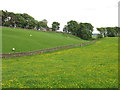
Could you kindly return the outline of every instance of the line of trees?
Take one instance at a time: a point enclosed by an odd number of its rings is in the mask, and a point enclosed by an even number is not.
[[[36,20],[31,16],[25,13],[21,14],[22,13],[16,13],[16,14],[12,12],[5,11],[1,10],[0,13],[1,13],[2,21],[2,26],[15,27],[23,28],[30,29],[37,29],[37,30],[41,29],[45,28],[44,29],[48,30],[49,28],[47,25],[47,20],[45,19],[41,21],[38,21]]]
[[[102,37],[100,38],[105,37],[119,37],[120,35],[120,27],[100,27],[102,28],[97,28],[97,29],[100,33],[99,37],[100,36]]]
[[[60,26],[60,23],[55,21],[55,22],[52,23],[52,28],[49,28],[47,24],[48,23],[46,19],[42,20],[43,21],[38,21],[36,20],[31,16],[25,13],[21,14],[22,13],[15,13],[1,10],[0,13],[2,14],[0,14],[2,17],[2,26],[15,27],[29,29],[43,30],[47,31],[52,30],[50,31],[55,31],[59,30]],[[79,23],[76,21],[75,21],[72,20],[68,22],[63,29],[64,32],[67,32],[86,40],[91,39],[92,37],[93,26],[89,23]]]
[[[51,30],[49,31],[55,31],[59,30],[60,26],[60,23],[55,21],[55,22],[52,23],[52,27],[51,28],[47,26],[48,21],[45,19],[41,20],[43,21],[38,21],[36,20],[31,16],[25,13],[21,14],[22,13],[15,13],[1,10],[0,13],[0,17],[3,17],[1,18],[0,19],[2,19],[2,26],[0,23],[0,26],[16,27],[20,28],[31,29],[42,30],[47,31]],[[91,23],[79,23],[76,21],[72,20],[66,23],[68,24],[64,26],[63,31],[64,32],[71,33],[71,34],[76,36],[82,39],[83,39],[87,40],[92,39],[92,35],[93,29],[94,28]],[[120,27],[100,27],[102,28],[97,28],[97,30],[101,33],[97,36],[100,38],[105,37],[116,37],[116,36],[118,37],[119,35]]]
[[[0,13],[0,17],[2,17],[2,19],[0,18],[2,21],[2,25],[0,25],[0,26],[15,27],[29,29],[33,29],[40,30],[49,31],[50,30],[55,31],[59,30],[60,23],[56,22],[53,22],[52,24],[52,28],[49,28],[47,24],[49,22],[45,19],[41,20],[43,21],[38,21],[36,20],[31,16],[25,13],[21,14],[22,13],[15,13],[1,10]]]
[[[94,26],[93,28],[92,24],[88,23],[79,23],[76,21],[72,20],[66,23],[68,24],[64,26],[63,30],[64,32],[68,32],[76,36],[81,38],[82,39],[89,40],[87,39],[92,39],[92,34]]]

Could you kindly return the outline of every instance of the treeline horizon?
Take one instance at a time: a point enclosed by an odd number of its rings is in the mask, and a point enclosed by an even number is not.
[[[20,14],[22,13],[18,13],[8,12],[6,9],[5,11],[1,10],[0,11],[0,15],[2,18],[2,25],[0,25],[0,26],[15,27],[19,28],[32,29],[38,30],[49,31],[55,31],[59,30],[60,26],[60,23],[56,21],[55,20],[52,24],[52,27],[48,27],[47,23],[49,22],[45,19],[44,19],[41,21],[36,20],[31,16],[26,13]],[[90,23],[78,23],[78,22],[74,20],[71,20],[66,23],[68,24],[64,26],[63,31],[63,32],[70,33],[73,35],[74,35],[82,39],[83,39],[87,40],[92,39],[92,35],[93,29],[94,28],[92,24]],[[107,37],[118,37],[119,35],[120,27],[100,27],[102,28],[97,28],[97,30],[101,33],[98,36],[98,38]]]
[[[104,37],[102,36],[107,37],[120,37],[120,27],[99,27],[101,28],[97,28],[97,29],[100,33],[101,36]]]

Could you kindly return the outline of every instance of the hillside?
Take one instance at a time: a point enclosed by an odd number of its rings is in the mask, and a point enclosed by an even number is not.
[[[89,41],[82,40],[77,37],[74,36],[69,34],[57,32],[49,32],[37,31],[33,30],[19,29],[13,28],[3,27],[2,30],[2,53],[13,53],[12,48],[13,48],[17,49],[13,52],[22,52],[33,51],[43,49],[56,47],[60,46],[69,45],[78,44],[87,42]]]
[[[7,59],[3,59],[2,62],[3,77],[2,82],[3,88],[10,88],[8,87],[15,88],[64,88],[117,88],[118,86],[118,39],[117,37],[113,38],[108,37],[110,38],[105,38],[100,40],[93,44],[82,47],[80,47],[68,49],[52,52],[42,54],[38,55],[23,57]]]

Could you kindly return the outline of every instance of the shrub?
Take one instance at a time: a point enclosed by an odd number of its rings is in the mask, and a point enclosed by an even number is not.
[[[98,34],[97,37],[98,38],[103,38],[103,35],[102,34]]]

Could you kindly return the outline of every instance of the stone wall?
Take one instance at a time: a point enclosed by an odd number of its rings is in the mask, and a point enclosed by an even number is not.
[[[1,57],[2,55],[2,58],[7,58],[18,57],[27,56],[39,54],[51,51],[59,50],[62,49],[76,47],[83,46],[94,43],[95,42],[97,41],[95,40],[90,42],[89,42],[76,45],[70,45],[58,47],[47,49],[40,50],[27,52],[15,53],[6,53],[0,54]]]

